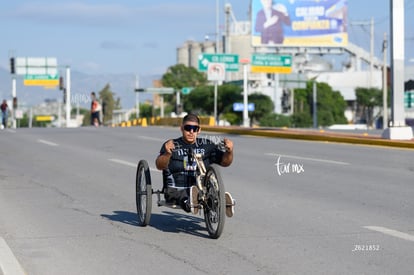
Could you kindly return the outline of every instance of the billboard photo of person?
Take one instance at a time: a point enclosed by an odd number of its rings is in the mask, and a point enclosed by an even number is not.
[[[292,46],[311,47],[345,47],[348,41],[347,24],[348,4],[348,0],[276,0],[251,0],[251,16],[252,20],[251,29],[251,42],[253,47],[288,47]]]
[[[255,23],[255,32],[260,34],[261,40],[261,44],[283,44],[284,38],[284,31],[283,29],[284,25],[291,26],[291,21],[289,15],[285,6],[281,4],[277,4],[273,6],[273,0],[261,0],[262,9],[257,12]]]

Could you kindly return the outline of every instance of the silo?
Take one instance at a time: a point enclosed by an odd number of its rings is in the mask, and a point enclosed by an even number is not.
[[[193,67],[197,69],[198,67],[198,58],[202,51],[202,46],[199,44],[201,43],[195,42],[193,40],[192,44],[189,45],[189,54],[190,58],[189,62],[189,66]]]
[[[182,47],[177,48],[177,64],[183,64],[187,66],[189,66],[189,43],[191,42],[187,41],[181,46]]]

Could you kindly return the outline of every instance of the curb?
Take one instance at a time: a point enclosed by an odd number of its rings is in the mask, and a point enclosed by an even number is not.
[[[229,134],[258,136],[276,138],[283,138],[301,140],[306,140],[326,142],[333,142],[353,144],[371,145],[391,147],[414,149],[414,140],[392,140],[384,139],[378,136],[374,136],[370,137],[365,134],[363,135],[326,132],[322,131],[283,129],[248,128],[230,127],[225,127],[209,126],[203,125],[202,129],[206,131],[220,132]]]

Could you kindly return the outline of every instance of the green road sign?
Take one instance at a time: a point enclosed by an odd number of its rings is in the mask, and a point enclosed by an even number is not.
[[[54,75],[47,74],[43,75],[31,74],[27,74],[29,75],[25,75],[24,79],[27,80],[57,80],[59,79],[59,75],[58,74]]]
[[[186,95],[190,93],[193,89],[193,87],[183,87],[181,91],[183,95]]]
[[[59,84],[59,75],[57,74],[53,75],[29,74],[24,76],[24,85],[27,86],[58,86]]]
[[[409,91],[404,93],[404,107],[406,108],[410,108],[414,107],[414,91]]]
[[[292,57],[289,55],[265,54],[261,53],[257,53],[252,55],[251,70],[252,72],[261,73],[292,73]]]
[[[235,72],[239,71],[239,56],[236,54],[208,54],[204,53],[200,55],[199,56],[198,63],[198,67],[199,71],[207,71],[208,69],[208,64],[211,63],[224,63],[225,65],[225,70],[229,72]]]

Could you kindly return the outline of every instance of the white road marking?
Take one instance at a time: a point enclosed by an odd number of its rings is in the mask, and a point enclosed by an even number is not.
[[[133,163],[128,161],[117,159],[108,159],[109,161],[124,165],[136,168],[137,167],[137,163]],[[154,168],[150,167],[150,171],[156,172],[160,172],[159,170]]]
[[[151,140],[152,141],[163,142],[167,140],[168,139],[153,138],[155,137],[145,136],[138,136],[139,139]]]
[[[41,139],[38,139],[37,142],[45,144],[51,146],[58,146],[58,144],[56,143]]]
[[[274,156],[278,157],[277,156],[289,158],[293,159],[306,160],[311,161],[328,163],[332,164],[343,165],[350,165],[350,163],[340,161],[324,159],[312,158],[303,157],[299,156],[288,155],[273,153],[265,153],[265,155]]]
[[[0,274],[4,274],[6,275],[10,274],[17,275],[22,275],[26,274],[26,273],[18,261],[9,247],[5,241],[1,236],[0,239]]]
[[[6,128],[7,132],[14,133],[16,133],[16,131],[8,128],[7,129]]]
[[[414,235],[411,235],[406,233],[391,229],[383,227],[377,226],[364,226],[364,228],[374,231],[375,231],[388,235],[406,240],[414,242]]]

